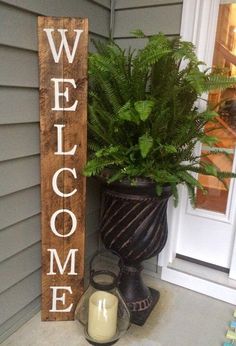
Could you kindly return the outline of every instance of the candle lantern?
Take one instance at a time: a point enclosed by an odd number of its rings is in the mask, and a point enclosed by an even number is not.
[[[118,289],[119,279],[120,275],[109,269],[107,269],[108,263],[102,265],[104,269],[95,270],[93,267],[95,260],[100,253],[100,252],[94,256],[90,262],[90,282],[88,287],[82,296],[75,310],[75,320],[79,321],[84,327],[85,337],[90,344],[97,346],[110,346],[117,342],[121,336],[125,334],[130,325],[130,314],[125,302],[123,299],[121,294]]]

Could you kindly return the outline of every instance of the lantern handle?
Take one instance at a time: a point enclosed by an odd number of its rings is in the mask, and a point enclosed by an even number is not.
[[[95,252],[91,259],[89,264],[89,268],[90,278],[92,277],[95,271],[94,270],[92,267],[94,260],[97,256],[107,252],[109,251],[106,249],[103,250],[99,250]],[[113,250],[108,250],[112,253],[119,258],[119,263],[120,263],[119,267],[120,267],[119,273],[117,277],[117,283],[119,283],[121,275],[121,268],[123,267],[124,263],[122,258],[121,257],[117,252]]]

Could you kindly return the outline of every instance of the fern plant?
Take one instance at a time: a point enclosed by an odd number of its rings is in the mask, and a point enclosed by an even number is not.
[[[161,34],[150,37],[145,47],[135,52],[131,48],[127,51],[122,49],[112,41],[108,43],[96,43],[97,52],[89,55],[89,74],[90,82],[89,105],[89,160],[84,170],[85,176],[100,176],[106,172],[105,176],[108,183],[129,179],[133,184],[137,178],[150,179],[156,183],[156,190],[158,195],[162,194],[163,186],[170,185],[177,204],[178,199],[177,184],[185,184],[188,188],[190,200],[194,203],[196,187],[204,191],[204,187],[192,173],[215,176],[224,183],[225,178],[236,176],[229,172],[221,172],[213,165],[208,163],[195,154],[194,148],[199,141],[211,147],[217,142],[217,138],[204,131],[204,127],[207,123],[216,121],[217,113],[208,107],[200,113],[195,103],[203,93],[216,89],[222,89],[236,84],[236,79],[225,76],[218,71],[209,73],[202,62],[197,60],[192,43],[183,41],[178,38],[170,40]],[[145,37],[139,30],[135,35]],[[217,150],[212,149],[209,154],[216,154]]]

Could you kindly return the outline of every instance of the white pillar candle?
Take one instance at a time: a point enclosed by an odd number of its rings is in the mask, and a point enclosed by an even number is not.
[[[116,296],[110,293],[103,291],[97,291],[90,296],[89,303],[88,328],[88,333],[90,337],[97,341],[102,342],[109,341],[116,334],[117,324],[118,300]]]

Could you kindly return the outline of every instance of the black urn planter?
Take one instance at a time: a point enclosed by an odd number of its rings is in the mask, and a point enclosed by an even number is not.
[[[121,275],[119,288],[129,308],[131,315],[131,322],[139,325],[143,325],[157,302],[160,296],[159,292],[146,286],[143,281],[141,275],[143,261],[159,254],[166,242],[168,233],[167,222],[167,204],[168,200],[171,195],[170,187],[166,186],[163,190],[162,196],[158,197],[155,190],[155,183],[140,178],[134,186],[128,182],[116,183],[104,186],[102,212],[100,227],[101,237],[105,247],[119,254],[123,261],[121,268]]]

